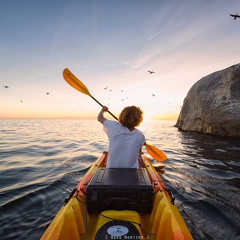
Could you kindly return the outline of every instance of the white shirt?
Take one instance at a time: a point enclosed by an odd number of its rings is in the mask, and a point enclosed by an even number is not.
[[[109,154],[106,167],[109,168],[139,168],[138,157],[140,149],[142,148],[145,142],[145,137],[143,133],[139,130],[135,129],[131,131],[118,122],[110,120],[105,120],[103,125],[104,125],[103,129],[106,133],[109,139]]]

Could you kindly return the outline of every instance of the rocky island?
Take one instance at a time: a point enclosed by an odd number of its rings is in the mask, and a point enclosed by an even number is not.
[[[204,77],[198,81],[192,86],[184,100],[182,108],[175,126],[184,131],[192,131],[210,134],[214,135],[240,138],[240,64],[236,64],[226,69],[218,71]]]

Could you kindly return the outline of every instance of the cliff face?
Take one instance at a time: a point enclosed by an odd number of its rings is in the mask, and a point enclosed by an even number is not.
[[[240,137],[240,64],[238,64],[228,68],[211,74],[201,79],[194,84],[189,91],[185,99],[179,116],[176,125],[180,130],[201,132],[216,135],[234,137]]]

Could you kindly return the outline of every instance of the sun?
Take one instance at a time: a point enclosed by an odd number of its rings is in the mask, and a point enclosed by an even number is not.
[[[145,122],[146,121],[154,119],[155,114],[154,111],[151,110],[151,109],[142,110],[144,111],[143,117]]]

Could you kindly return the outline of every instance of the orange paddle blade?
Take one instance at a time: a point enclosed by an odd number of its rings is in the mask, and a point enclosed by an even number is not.
[[[149,154],[156,160],[162,162],[166,160],[167,158],[167,157],[164,152],[157,148],[157,147],[147,144],[145,144],[146,149]]]
[[[92,96],[86,86],[72,73],[71,72],[69,69],[65,68],[63,72],[64,79],[74,88],[79,91],[85,94],[90,96],[91,98]]]

